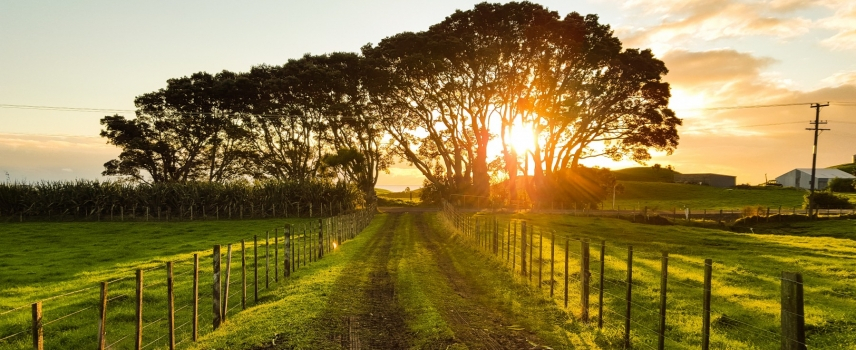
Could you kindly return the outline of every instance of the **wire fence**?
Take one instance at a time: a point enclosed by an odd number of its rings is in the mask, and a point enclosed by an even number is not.
[[[856,323],[849,320],[856,316],[856,299],[851,291],[804,284],[801,273],[783,272],[781,276],[748,270],[740,266],[730,266],[667,252],[636,250],[631,246],[603,241],[595,242],[566,233],[558,233],[527,221],[472,212],[464,213],[448,202],[443,204],[442,214],[453,229],[478,251],[496,259],[521,281],[542,292],[544,296],[585,324],[621,338],[609,340],[627,347],[668,349],[750,348],[767,349],[856,348],[856,339],[851,332]]]
[[[119,270],[107,281],[95,286],[70,291],[2,311],[0,315],[0,349],[40,348],[46,345],[50,348],[144,349],[153,348],[175,348],[180,344],[190,344],[202,336],[214,331],[235,313],[264,302],[279,281],[284,281],[300,268],[320,259],[343,242],[353,238],[369,224],[375,212],[374,206],[345,214],[277,228],[262,235],[195,253],[192,258],[168,262],[157,267]]]

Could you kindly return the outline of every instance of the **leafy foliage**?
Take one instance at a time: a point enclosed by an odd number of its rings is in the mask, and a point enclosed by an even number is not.
[[[854,207],[853,203],[850,203],[847,197],[839,196],[829,192],[814,192],[813,197],[816,209],[850,209]],[[808,208],[811,195],[807,193],[804,197],[803,208]]]
[[[827,189],[833,192],[856,192],[856,179],[833,178],[829,181]]]

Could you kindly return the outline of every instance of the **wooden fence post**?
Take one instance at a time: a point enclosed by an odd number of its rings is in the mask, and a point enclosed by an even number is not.
[[[142,334],[143,320],[142,316],[143,298],[143,269],[137,269],[136,274],[136,316],[135,320],[136,322],[135,326],[136,330],[135,335],[135,349],[140,350],[142,347]]]
[[[220,245],[214,245],[213,252],[213,290],[212,294],[213,306],[213,328],[214,330],[218,329],[221,323],[221,314],[220,299],[221,295],[220,266],[221,259],[220,254]]]
[[[632,269],[633,247],[628,245],[627,269],[626,284],[627,284],[626,293],[626,309],[625,318],[624,341],[624,345],[625,349],[630,349],[630,338],[631,308],[632,304],[631,300],[632,294]]]
[[[278,260],[278,228],[275,228],[274,241],[275,254],[274,255],[274,270],[275,282],[278,283],[278,278],[279,274],[278,273],[279,269]]]
[[[664,350],[665,344],[666,318],[667,285],[668,269],[668,252],[664,251],[662,254],[661,263],[661,275],[660,298],[659,319],[658,342],[658,350]]]
[[[284,277],[290,277],[291,268],[290,263],[291,265],[291,231],[290,226],[284,226]]]
[[[225,277],[223,297],[222,308],[222,321],[223,323],[227,322],[228,304],[229,297],[230,291],[231,271],[232,249],[231,244],[228,244],[227,247],[226,270]]]
[[[258,304],[258,242],[257,235],[254,235],[254,304]]]
[[[319,226],[318,239],[318,255],[316,261],[322,258],[324,253],[324,238],[323,231],[324,233],[323,223],[323,219],[319,219],[318,222]]]
[[[532,278],[532,273],[534,269],[534,231],[535,233],[534,226],[529,234],[529,263],[528,261],[529,268],[529,272],[528,279],[531,284]]]
[[[513,231],[512,241],[511,239],[512,246],[510,252],[512,263],[512,274],[516,269],[516,245],[517,239],[516,241],[517,229],[517,223],[515,222],[513,226],[514,230]]]
[[[43,325],[42,306],[42,302],[37,302],[32,304],[32,332],[33,350],[43,350],[44,346],[43,341]]]
[[[242,287],[241,292],[241,303],[242,311],[246,309],[247,282],[246,273],[246,252],[245,241],[243,238],[241,241],[241,278],[242,284],[241,282]]]
[[[568,308],[569,276],[569,238],[566,237],[565,248],[564,274],[564,308],[566,309]]]
[[[584,238],[581,242],[580,267],[580,294],[581,308],[580,315],[582,322],[588,322],[589,318],[589,303],[590,273],[589,269],[590,261],[589,257],[590,253],[589,246],[589,240]]]
[[[552,298],[554,295],[554,281],[555,273],[554,275],[555,255],[555,230],[551,234],[551,249],[550,258],[551,262],[550,273],[550,297]]]
[[[605,249],[605,240],[601,240],[600,257],[600,272],[599,279],[598,314],[598,328],[602,330],[603,322],[603,307],[604,283]]]
[[[783,271],[781,281],[781,304],[782,350],[804,350],[807,348],[805,342],[805,329],[803,287],[803,281],[801,273]]]
[[[525,221],[521,223],[521,275],[525,277],[528,273],[526,259],[526,245],[527,243],[526,238],[527,232],[526,223]]]
[[[703,316],[702,343],[702,350],[709,350],[710,330],[710,315],[711,291],[712,269],[712,259],[705,259],[704,276]]]
[[[543,229],[539,235],[539,263],[538,267],[539,272],[538,279],[538,288],[540,289],[542,286],[542,280],[543,260]]]
[[[269,231],[266,231],[265,246],[265,290],[269,289],[269,235]]]
[[[100,311],[100,319],[98,333],[98,346],[99,350],[104,350],[106,345],[106,316],[108,284],[107,282],[101,282],[101,288]]]
[[[173,266],[173,262],[168,260],[167,265],[167,288],[168,310],[168,342],[170,350],[175,350],[175,316],[174,293]]]

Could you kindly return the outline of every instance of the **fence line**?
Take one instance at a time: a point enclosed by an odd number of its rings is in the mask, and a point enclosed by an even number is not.
[[[227,314],[235,310],[239,312],[247,307],[245,301],[232,303],[229,299],[245,293],[249,282],[258,290],[260,282],[263,290],[269,290],[281,280],[285,281],[300,267],[306,267],[307,261],[317,261],[345,241],[352,239],[370,223],[376,210],[371,207],[336,216],[318,219],[310,225],[302,224],[303,232],[296,230],[297,225],[285,225],[280,236],[278,229],[273,237],[251,247],[259,253],[246,262],[248,246],[241,244],[241,261],[227,261],[224,277],[232,275],[229,282],[223,278],[221,284],[240,285],[235,292],[221,294],[205,292],[201,293],[196,289],[199,284],[199,275],[208,273],[195,268],[173,275],[173,261],[160,262],[160,266],[137,270],[137,285],[120,282],[133,281],[134,276],[123,276],[101,283],[101,303],[82,308],[46,322],[42,322],[41,311],[42,303],[71,295],[78,295],[98,288],[98,286],[84,288],[43,299],[32,304],[34,316],[32,321],[33,345],[56,341],[71,347],[72,341],[86,341],[73,333],[74,340],[48,333],[46,337],[41,337],[44,327],[98,307],[100,314],[98,323],[99,335],[98,349],[111,348],[133,336],[136,331],[138,339],[155,339],[147,342],[138,341],[134,349],[147,348],[169,337],[169,345],[171,349],[189,339],[197,341],[197,323],[206,313],[196,313],[196,307],[199,301],[205,302],[205,298],[223,306],[222,321],[227,322]],[[303,265],[295,265],[294,244],[298,237],[312,244],[311,249],[302,251],[305,255]],[[143,322],[144,315],[152,314],[149,309],[162,310],[167,301],[160,298],[167,297],[170,317],[163,317],[147,322]],[[122,316],[136,312],[124,300],[136,300],[138,313],[136,328],[126,321],[129,317]],[[0,337],[0,344],[32,331],[28,326],[20,325],[25,329]],[[194,258],[179,261],[195,263],[200,255],[218,260],[220,254],[211,254],[212,249],[194,254]],[[172,315],[190,316],[186,310],[193,306],[192,318],[176,327]],[[251,280],[246,278],[246,267],[263,270],[263,275]],[[168,266],[166,275],[146,276],[147,284],[143,282],[143,272],[159,270]],[[2,317],[31,305],[25,305],[1,312]],[[173,300],[173,294],[182,299],[181,306],[176,309]],[[279,269],[279,256],[281,250],[283,255],[283,270]],[[78,322],[70,329],[79,329],[87,322]],[[266,277],[271,271],[276,275],[272,281]],[[189,335],[186,328],[188,323],[194,326]],[[17,328],[14,324],[5,324],[6,329]],[[155,326],[169,319],[168,326]],[[168,285],[166,289],[151,290],[162,285]],[[65,309],[69,305],[60,305],[54,308]],[[216,281],[210,285],[216,290]],[[35,317],[37,303],[39,316]],[[180,335],[175,332],[185,329]],[[175,338],[182,338],[177,344]],[[275,263],[275,267],[271,268],[270,263]],[[122,273],[130,272],[123,268]],[[192,279],[193,289],[189,286]],[[256,297],[256,305],[260,302]],[[188,304],[185,300],[192,299]]]
[[[669,256],[667,252],[661,252],[656,256],[649,251],[637,256],[643,269],[631,277],[633,247],[621,247],[604,241],[589,243],[584,239],[559,235],[552,231],[541,229],[524,220],[510,219],[506,222],[499,222],[495,216],[464,214],[449,202],[443,202],[441,214],[464,240],[460,240],[480,253],[493,257],[503,264],[520,282],[541,290],[544,297],[555,301],[582,322],[588,324],[588,311],[592,306],[588,301],[590,293],[597,293],[597,326],[602,328],[604,312],[618,315],[624,324],[625,347],[631,347],[630,329],[633,325],[657,336],[652,340],[663,350],[667,341],[679,343],[669,329],[668,322],[675,323],[674,318],[702,318],[702,327],[695,335],[700,336],[702,349],[710,349],[711,315],[739,331],[764,339],[781,341],[782,349],[806,349],[803,290],[804,284],[801,273],[783,272],[781,277],[770,278],[761,274],[746,275],[764,282],[777,281],[781,284],[782,299],[779,313],[781,320],[781,332],[774,332],[727,315],[710,306],[713,264],[710,259],[697,263],[679,255]],[[699,291],[699,312],[693,312],[682,299],[680,309],[667,313],[667,295],[674,286]],[[704,271],[703,280],[670,278],[668,266],[670,259],[676,265],[671,267],[672,272],[684,275],[696,268]],[[605,278],[605,269],[621,272],[621,254],[627,254],[626,278]],[[564,289],[564,300],[554,298],[554,284]],[[569,297],[579,300],[580,312],[571,312],[573,303],[569,303]],[[592,260],[589,256],[592,247],[597,247],[601,255]],[[654,281],[658,276],[660,284],[640,282],[639,275]],[[626,309],[624,313],[613,311],[612,307],[619,304]],[[737,341],[756,342],[757,338],[748,337]],[[541,255],[542,249],[549,249],[547,259]],[[549,282],[551,288],[541,288],[544,280]],[[838,296],[852,298],[847,293],[834,293]],[[631,308],[645,312],[632,315]],[[678,333],[691,334],[684,330],[671,330]],[[608,245],[611,255],[603,255]],[[572,259],[578,270],[568,264]],[[651,347],[646,342],[638,342],[646,347]],[[606,259],[615,259],[606,266]],[[654,260],[661,263],[658,270]],[[544,278],[542,269],[549,275]],[[599,261],[592,265],[590,260]],[[603,294],[608,296],[606,303]],[[592,279],[589,275],[599,276]]]

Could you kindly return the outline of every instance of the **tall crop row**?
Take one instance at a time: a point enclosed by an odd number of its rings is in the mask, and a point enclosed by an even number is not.
[[[0,183],[0,221],[43,220],[169,220],[250,218],[327,216],[351,209],[361,204],[362,198],[358,190],[350,186],[323,181],[311,181],[297,182],[269,180],[250,183],[245,181],[225,183],[199,182],[140,184],[76,180],[77,181],[26,183]]]

